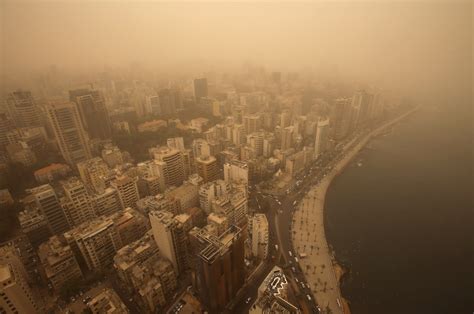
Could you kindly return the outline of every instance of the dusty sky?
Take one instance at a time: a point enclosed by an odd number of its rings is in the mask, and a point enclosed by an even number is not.
[[[337,65],[340,72],[358,76],[383,84],[415,87],[416,81],[422,89],[426,86],[432,89],[447,85],[471,84],[472,58],[472,5],[470,1],[426,1],[422,2],[404,1],[356,1],[350,2],[326,1],[309,3],[269,2],[250,3],[246,2],[232,3],[194,1],[190,2],[123,1],[119,3],[108,1],[15,1],[5,0],[0,3],[2,61],[4,74],[20,69],[34,69],[52,64],[65,67],[97,67],[105,65],[120,65],[137,61],[144,65],[163,66],[183,66],[195,62],[205,62],[216,66],[241,63],[248,59],[275,69],[288,69],[325,64]]]

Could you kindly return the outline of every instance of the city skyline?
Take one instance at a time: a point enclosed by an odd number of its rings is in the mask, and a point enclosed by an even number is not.
[[[462,1],[282,2],[209,2],[5,1],[0,4],[2,23],[0,81],[0,313],[250,313],[327,314],[404,313],[463,313],[471,310],[472,249],[469,245],[472,197],[471,112],[464,114],[465,107],[472,109],[472,3]]]

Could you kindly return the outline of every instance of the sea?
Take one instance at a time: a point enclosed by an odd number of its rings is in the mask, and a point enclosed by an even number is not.
[[[391,132],[373,139],[332,183],[326,196],[325,213],[325,230],[329,244],[333,248],[337,261],[347,269],[341,284],[342,295],[349,301],[352,314],[375,313],[474,313],[473,301],[474,297],[473,281],[474,264],[472,259],[474,221],[472,216],[474,189],[472,179],[472,125],[469,118],[460,116],[458,112],[440,107],[424,107],[393,127]]]

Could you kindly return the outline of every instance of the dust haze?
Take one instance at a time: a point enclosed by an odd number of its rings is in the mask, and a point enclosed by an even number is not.
[[[469,93],[472,86],[472,5],[470,1],[422,2],[393,2],[379,1],[357,2],[276,3],[154,2],[142,1],[138,2],[78,1],[1,1],[2,49],[2,70],[4,85],[7,89],[23,87],[26,79],[52,64],[64,71],[100,72],[109,67],[124,67],[135,63],[147,70],[170,74],[184,73],[194,75],[204,72],[237,68],[245,62],[261,65],[271,70],[286,71],[310,71],[335,78],[346,78],[391,89],[399,90],[432,100],[442,97]]]

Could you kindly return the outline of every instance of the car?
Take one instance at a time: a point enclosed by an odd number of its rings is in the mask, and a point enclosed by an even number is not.
[[[247,304],[251,301],[251,297],[248,297],[245,302]]]
[[[301,281],[301,286],[303,289],[306,288],[305,284],[302,282]]]
[[[312,300],[311,296],[307,294],[306,296],[309,302],[310,301]]]
[[[298,283],[299,282],[298,278],[295,277],[295,281]]]
[[[291,251],[288,251],[289,254],[292,258],[293,255]]]
[[[294,266],[290,269],[292,269],[293,273],[296,273],[296,270]]]

